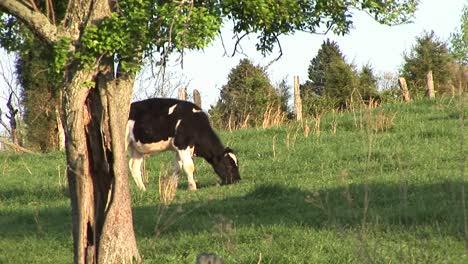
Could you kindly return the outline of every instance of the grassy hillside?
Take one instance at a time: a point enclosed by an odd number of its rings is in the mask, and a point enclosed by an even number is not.
[[[424,101],[407,104],[391,104],[372,110],[357,110],[351,113],[326,115],[321,119],[320,134],[315,129],[314,119],[307,122],[311,132],[306,136],[306,124],[294,124],[268,129],[250,129],[220,134],[224,142],[237,151],[241,168],[242,181],[235,185],[219,187],[213,171],[202,159],[196,159],[197,178],[201,188],[196,192],[188,192],[186,177],[179,179],[179,188],[171,205],[164,210],[159,207],[158,175],[172,165],[173,152],[154,156],[146,161],[146,167],[149,183],[146,193],[139,192],[132,181],[132,193],[136,234],[144,263],[195,263],[195,256],[202,252],[214,252],[224,257],[226,263],[468,263],[464,244],[463,211],[461,204],[461,190],[462,186],[460,137],[468,134],[460,129],[459,110],[455,101],[444,99],[433,102]],[[69,201],[67,195],[64,156],[59,153],[40,155],[19,155],[4,152],[0,156],[0,263],[72,263],[72,244]]]

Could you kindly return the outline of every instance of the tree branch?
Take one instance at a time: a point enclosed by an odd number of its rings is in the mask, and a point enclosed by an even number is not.
[[[11,148],[13,148],[19,151],[31,154],[36,154],[36,153],[32,151],[18,145],[10,142],[7,139],[0,137],[0,142]]]
[[[50,44],[56,42],[60,37],[58,33],[57,27],[51,23],[47,16],[38,11],[38,10],[31,7],[20,1],[14,0],[0,0],[0,9],[14,16],[18,19],[22,21],[28,27],[41,39]]]

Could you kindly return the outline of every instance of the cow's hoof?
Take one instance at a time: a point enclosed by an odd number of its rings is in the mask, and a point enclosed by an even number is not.
[[[188,189],[191,191],[196,191],[197,189],[196,185],[194,184],[189,184]]]

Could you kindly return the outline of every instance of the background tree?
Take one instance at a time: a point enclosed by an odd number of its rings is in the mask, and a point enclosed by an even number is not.
[[[265,112],[270,109],[279,110],[283,107],[280,96],[275,88],[271,85],[270,81],[263,68],[253,65],[251,61],[247,59],[242,59],[236,67],[232,69],[228,76],[228,80],[227,84],[223,86],[220,92],[220,98],[215,106],[210,112],[213,118],[214,123],[222,127],[229,127],[235,129],[247,126],[257,126],[262,123]]]
[[[399,74],[396,72],[382,72],[377,75],[377,88],[380,98],[381,101],[393,101],[398,98],[401,97],[401,90],[399,86],[398,81]]]
[[[309,80],[301,88],[301,93],[303,97],[303,103],[310,113],[315,112],[313,105],[317,105],[317,100],[322,100],[327,102],[329,108],[339,107],[344,108],[349,100],[354,91],[357,87],[357,78],[356,73],[352,65],[346,63],[345,58],[336,42],[327,39],[322,44],[316,55],[311,61],[308,71]]]
[[[358,75],[357,85],[357,89],[361,97],[364,101],[368,101],[372,99],[377,99],[378,95],[377,88],[377,77],[376,77],[372,68],[371,65],[367,64],[363,65]]]
[[[330,65],[339,61],[344,61],[344,56],[340,50],[338,45],[335,41],[331,41],[328,39],[322,43],[321,47],[318,51],[316,56],[312,59],[310,65],[308,69],[308,74],[310,85],[306,87],[313,90],[303,90],[304,93],[309,94],[313,92],[318,95],[323,95],[325,92],[327,73],[329,71]]]
[[[468,3],[463,7],[462,15],[460,21],[460,28],[456,32],[451,35],[450,42],[451,46],[450,51],[452,55],[458,64],[456,77],[455,80],[456,84],[461,93],[463,84],[468,82]]]
[[[134,235],[128,181],[128,173],[124,142],[127,117],[136,73],[145,58],[154,58],[162,64],[166,63],[169,53],[205,47],[216,35],[225,19],[233,21],[233,31],[240,39],[253,32],[259,36],[257,48],[265,53],[271,52],[280,35],[293,33],[298,30],[314,33],[323,28],[339,34],[347,33],[352,23],[352,13],[362,9],[381,23],[394,24],[409,21],[416,8],[418,0],[364,1],[296,1],[246,0],[201,1],[77,0],[62,1],[66,8],[62,14],[55,14],[58,10],[53,8],[52,1],[0,0],[0,10],[14,16],[15,23],[22,23],[53,52],[53,64],[51,68],[60,78],[59,85],[63,92],[63,116],[66,139],[67,174],[71,200],[75,263],[122,263],[140,259]],[[6,19],[2,15],[0,28],[4,29]],[[1,30],[1,35],[7,39],[12,36]]]
[[[153,67],[152,65],[148,65],[148,67],[142,67],[136,78],[135,87],[134,91],[133,96],[135,100],[141,100],[149,98],[160,97],[174,97],[177,93],[177,89],[181,87],[189,87],[190,81],[182,73],[178,73],[170,70],[163,67]]]
[[[357,75],[354,69],[351,65],[347,64],[344,58],[336,57],[331,60],[326,69],[325,76],[325,86],[323,95],[331,98],[335,99],[338,104],[339,108],[345,108],[350,99],[354,95],[358,98],[358,94],[354,94],[354,90],[357,88]]]
[[[290,91],[292,90],[292,88],[288,83],[286,79],[285,78],[275,85],[275,88],[279,97],[280,101],[280,103],[281,111],[287,113],[291,112],[291,110],[289,106],[289,99],[290,101],[292,95]]]
[[[3,128],[6,134],[1,136],[8,136],[9,140],[15,145],[19,146],[23,146],[23,129],[24,127],[22,118],[23,114],[23,109],[20,103],[20,95],[22,90],[16,79],[16,75],[13,63],[9,63],[14,60],[14,56],[11,54],[5,54],[6,60],[0,61],[0,85],[2,89],[1,100],[6,103],[0,106],[0,124]]]
[[[58,132],[64,130],[59,127],[60,122],[59,118],[60,102],[58,85],[60,78],[51,68],[54,57],[53,50],[48,46],[44,46],[38,38],[23,24],[17,23],[13,16],[5,16],[2,38],[0,38],[0,45],[12,51],[16,51],[16,76],[22,88],[21,99],[21,104],[24,110],[23,117],[25,125],[25,140],[28,147],[39,148],[44,151],[60,148],[63,142],[59,143],[59,138],[63,139],[63,135],[58,137]],[[61,1],[52,6],[50,1],[40,1],[37,8],[42,8],[47,10],[51,20],[62,19],[66,6],[66,1]]]
[[[451,34],[450,42],[451,46],[450,48],[450,52],[457,62],[462,65],[468,66],[468,3],[464,6],[460,20],[460,28],[455,32]]]
[[[417,92],[425,92],[426,88],[426,76],[429,71],[432,71],[435,90],[438,92],[446,92],[450,89],[449,85],[453,74],[453,60],[449,53],[446,43],[443,42],[438,39],[433,31],[431,32],[426,32],[420,37],[416,38],[416,43],[408,54],[404,54],[404,64],[400,74],[407,80],[410,91]]]
[[[60,98],[59,97],[59,91],[57,84],[51,76],[49,66],[53,58],[48,50],[44,49],[36,39],[28,37],[23,39],[21,45],[26,46],[18,52],[18,58],[16,64],[16,70],[20,84],[23,88],[21,96],[22,100],[21,102],[24,108],[24,114],[23,119],[26,126],[26,138],[29,147],[38,148],[42,151],[57,149],[59,145],[57,133],[58,133],[58,122],[57,122]]]

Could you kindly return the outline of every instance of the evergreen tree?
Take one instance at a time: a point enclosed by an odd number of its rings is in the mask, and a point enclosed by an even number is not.
[[[420,37],[416,38],[416,44],[408,54],[404,54],[404,64],[401,73],[408,83],[409,89],[414,92],[426,90],[426,78],[428,72],[432,70],[435,90],[439,92],[446,92],[449,88],[449,84],[452,77],[453,59],[450,55],[446,44],[438,39],[433,31],[431,32],[426,32]]]
[[[242,59],[238,65],[232,69],[228,76],[228,80],[227,84],[223,86],[220,92],[220,98],[216,106],[210,111],[214,124],[224,127],[238,128],[244,125],[253,126],[259,125],[263,120],[263,115],[268,107],[276,108],[281,105],[281,98],[277,91],[270,83],[270,81],[264,70],[258,66],[254,66],[250,60],[246,59]]]
[[[322,45],[317,54],[317,56],[312,59],[308,71],[309,80],[305,84],[301,86],[301,93],[307,105],[308,98],[313,98],[314,103],[318,99],[314,96],[328,97],[326,101],[329,102],[333,102],[338,104],[330,107],[340,106],[338,107],[345,107],[356,86],[356,73],[352,66],[346,63],[345,59],[336,42],[327,39]]]
[[[359,71],[358,80],[358,84],[357,89],[359,92],[362,99],[366,101],[370,100],[376,97],[377,97],[377,79],[375,76],[372,68],[371,65],[367,64],[362,67],[360,73]]]
[[[282,79],[275,88],[279,96],[280,104],[280,109],[284,112],[289,112],[290,109],[289,108],[288,104],[289,100],[291,97],[291,92],[292,87],[288,85],[286,79]]]
[[[331,41],[328,39],[322,43],[321,47],[318,52],[316,57],[313,58],[310,65],[308,69],[308,76],[311,82],[306,86],[310,89],[311,88],[313,90],[308,93],[313,92],[318,95],[322,95],[324,91],[326,83],[326,74],[329,68],[330,64],[336,60],[343,60],[344,62],[344,57],[335,41]]]

